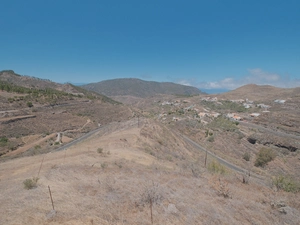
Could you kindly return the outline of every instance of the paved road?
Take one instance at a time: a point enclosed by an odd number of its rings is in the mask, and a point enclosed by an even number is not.
[[[186,141],[200,150],[204,152],[208,152],[206,153],[211,156],[211,157],[215,159],[220,163],[233,170],[240,173],[247,174],[249,173],[249,171],[239,167],[223,159],[218,156],[217,156],[213,153],[209,151],[197,143],[186,136],[181,134],[180,134]],[[254,177],[260,179],[264,179],[264,178],[256,174],[252,173],[251,172],[251,177]]]
[[[220,163],[233,170],[240,173],[248,173],[250,172],[233,164],[223,159],[211,152],[206,149],[197,143],[186,136],[178,133],[179,135],[183,137],[185,141],[186,141],[200,150],[207,153],[209,155]],[[106,129],[109,125],[109,123],[107,126],[103,126],[90,132],[71,142],[67,144],[56,149],[55,151],[59,151],[64,150],[74,145],[83,141],[99,131]],[[252,173],[251,176],[259,179],[263,179],[264,178],[260,176]]]
[[[295,135],[291,134],[289,134],[279,131],[273,130],[269,128],[266,128],[262,126],[256,124],[240,121],[239,120],[239,124],[243,126],[246,126],[251,128],[255,128],[266,132],[271,133],[278,136],[288,138],[292,138],[300,140],[300,136]]]
[[[105,126],[101,127],[92,131],[91,131],[88,133],[80,137],[79,138],[72,141],[54,150],[55,151],[60,151],[68,148],[78,143],[79,143],[84,140],[88,138],[97,132],[104,128],[104,127]]]
[[[207,152],[207,155],[209,155],[217,160],[222,164],[235,171],[242,173],[246,173],[247,171],[230,163],[227,161],[217,156],[203,147],[186,136],[185,135],[181,135],[186,141],[194,146],[200,150],[204,152]]]
[[[113,123],[111,123],[104,126],[101,126],[101,127],[89,132],[90,133],[85,134],[77,139],[74,140],[54,150],[55,151],[59,151],[64,150],[68,148],[85,140],[90,137],[94,134],[100,131],[107,131],[109,128]],[[138,121],[132,120],[132,123],[127,126],[136,126],[138,123]],[[118,124],[118,126],[122,127],[122,124]],[[142,123],[142,121],[139,122]]]

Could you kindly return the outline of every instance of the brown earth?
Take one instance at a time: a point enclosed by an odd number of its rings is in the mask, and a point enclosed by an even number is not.
[[[151,224],[149,205],[146,200],[147,193],[154,197],[153,212],[153,224],[298,224],[300,212],[299,194],[292,194],[275,191],[268,186],[263,185],[250,178],[249,184],[242,184],[241,176],[227,170],[227,175],[210,174],[203,166],[204,155],[184,142],[169,129],[150,120],[143,120],[138,128],[135,120],[106,127],[88,139],[64,151],[54,152],[46,154],[15,159],[0,164],[0,177],[1,201],[0,210],[3,214],[0,218],[0,224],[119,224]],[[185,159],[175,156],[167,157],[169,153],[166,147],[174,137],[177,141],[174,147],[174,152],[178,154],[185,151]],[[23,186],[23,180],[39,176],[37,188],[26,190]],[[52,210],[48,187],[51,188],[55,211]],[[152,146],[156,151],[152,154],[147,151],[147,146]],[[99,148],[103,149],[102,153],[97,153]],[[40,172],[41,161],[43,162]]]
[[[0,138],[4,137],[8,138],[8,143],[5,145],[0,145],[0,155],[23,146],[22,145],[26,144],[22,142],[21,138],[31,135],[38,135],[45,136],[52,133],[65,132],[66,136],[72,139],[78,137],[87,132],[93,130],[99,126],[99,124],[104,125],[114,121],[123,121],[132,117],[133,113],[127,106],[120,104],[115,105],[97,100],[88,101],[79,99],[76,99],[51,106],[47,105],[39,105],[34,103],[34,107],[31,108],[15,107],[14,103],[2,102],[6,109],[0,112]]]

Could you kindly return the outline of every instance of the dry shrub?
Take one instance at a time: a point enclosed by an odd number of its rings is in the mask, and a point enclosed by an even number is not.
[[[269,162],[273,160],[276,156],[273,150],[268,148],[261,148],[257,155],[257,157],[255,161],[255,164],[253,164],[257,167],[264,167]]]
[[[220,177],[218,178],[213,178],[213,180],[212,185],[215,190],[216,190],[218,195],[223,197],[226,198],[231,198],[230,191],[228,186],[228,182],[227,182],[223,180],[222,181]]]
[[[150,204],[151,201],[153,203],[151,204],[156,204],[160,203],[163,199],[162,192],[160,187],[159,184],[152,181],[151,185],[146,186],[142,194],[141,195],[140,201],[140,205]]]
[[[107,176],[104,181],[104,184],[107,191],[112,192],[113,192],[118,190],[118,187],[116,185],[116,181],[113,177],[109,176]]]
[[[274,177],[272,180],[273,185],[278,189],[276,190],[283,190],[287,192],[291,192],[295,193],[300,191],[300,183],[290,176],[279,175],[279,176]]]
[[[242,183],[247,184],[249,183],[250,177],[250,171],[246,172],[245,171],[242,175]]]
[[[97,154],[98,152],[101,156],[106,157],[110,155],[110,151],[108,151],[104,152],[103,148],[100,148],[100,146],[97,150]]]
[[[162,191],[158,183],[156,183],[152,181],[152,184],[145,187],[145,188],[143,192],[140,197],[140,199],[137,203],[136,202],[137,206],[142,206],[149,205],[150,209],[151,220],[151,224],[153,224],[153,214],[152,209],[153,211],[153,205],[159,204],[164,198],[163,199]]]
[[[222,174],[222,175],[226,173],[226,168],[217,161],[215,160],[211,162],[208,165],[208,170],[213,173]]]

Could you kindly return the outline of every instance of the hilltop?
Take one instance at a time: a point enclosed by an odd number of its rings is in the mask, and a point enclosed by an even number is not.
[[[42,79],[30,76],[26,76],[17,74],[12,70],[2,70],[4,71],[0,71],[0,79],[3,83],[4,82],[18,86],[21,86],[27,88],[40,89],[44,89],[49,88],[69,93],[76,94],[81,93],[72,86],[73,85],[67,84],[61,84],[50,81],[52,80],[46,79]]]
[[[256,101],[268,101],[278,99],[283,99],[288,98],[291,96],[295,97],[296,96],[300,96],[300,87],[294,88],[280,88],[268,85],[264,85],[248,84],[231,91],[218,95],[220,98],[233,99],[244,99],[248,98],[249,100]]]
[[[132,78],[124,78],[122,79],[117,79],[107,80],[96,83],[92,83],[85,85],[81,86],[81,87],[91,91],[96,91],[94,92],[100,93],[107,96],[126,96],[128,95],[138,97],[144,97],[142,98],[153,96],[158,94],[181,95],[197,95],[202,93],[200,90],[194,87],[177,84],[169,82],[162,82],[146,81],[138,79]]]

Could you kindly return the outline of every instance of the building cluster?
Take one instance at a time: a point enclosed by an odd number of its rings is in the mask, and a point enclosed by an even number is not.
[[[182,103],[190,103],[189,106],[183,107],[177,110],[172,110],[171,114],[176,112],[180,114],[183,114],[187,112],[195,112],[193,119],[200,119],[203,123],[211,119],[216,118],[222,114],[214,112],[204,108],[199,109],[196,104],[192,104],[190,100],[183,100],[179,101],[177,100],[175,101],[165,101],[160,104],[163,105],[167,105],[181,107]],[[257,117],[261,115],[261,113],[268,113],[271,106],[261,103],[256,103],[248,99],[237,99],[229,101],[240,104],[247,109],[253,108],[257,108],[262,109],[259,113],[255,112],[250,114],[242,113],[240,114],[236,112],[226,114],[225,116],[231,120],[238,121],[243,121],[243,120]],[[218,101],[217,97],[206,96],[201,98],[201,101],[212,102],[218,104],[223,105],[222,101]],[[158,116],[160,119],[165,120],[167,116],[171,112],[168,113],[163,113]],[[277,99],[273,102],[277,103],[284,104],[286,100]],[[172,120],[174,121],[178,121],[182,119],[181,117],[173,117]],[[188,116],[187,118],[193,118]]]

